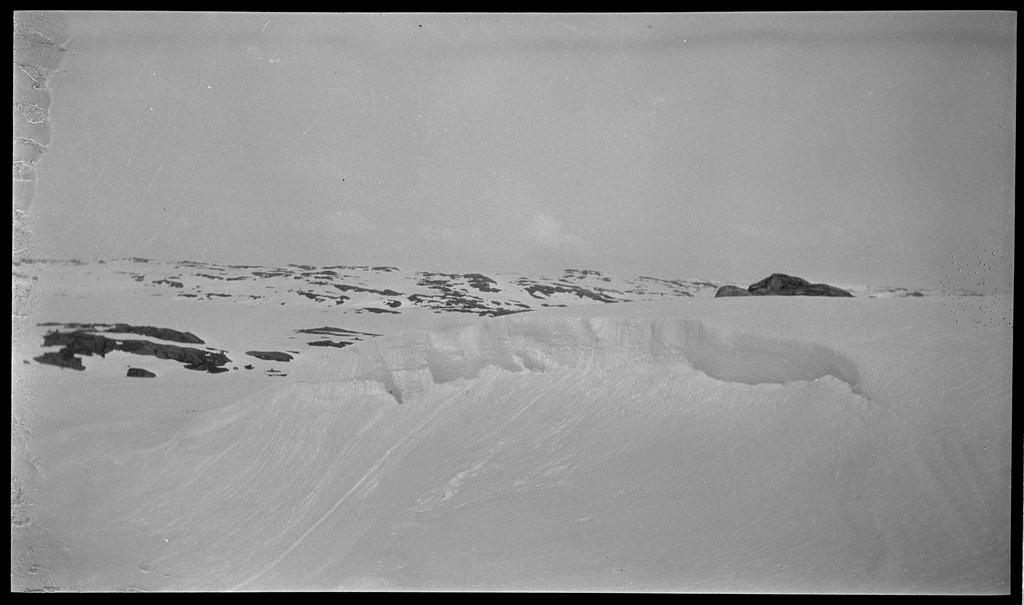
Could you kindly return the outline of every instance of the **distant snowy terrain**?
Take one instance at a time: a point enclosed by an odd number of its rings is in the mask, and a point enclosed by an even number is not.
[[[247,267],[125,259],[105,262],[39,261],[14,266],[12,453],[12,590],[534,590],[1002,593],[1010,590],[1010,517],[1012,298],[843,285],[855,298],[760,297],[713,299],[721,281],[617,277],[580,269],[551,275],[442,274],[385,267]],[[79,330],[118,346],[103,357],[82,355],[82,371],[37,362],[47,332]],[[221,353],[230,360],[221,374],[193,370],[165,354],[171,346]],[[145,367],[155,378],[127,378],[128,367]],[[125,351],[137,340],[150,343],[144,355]],[[195,335],[202,344],[172,340],[180,331]]]

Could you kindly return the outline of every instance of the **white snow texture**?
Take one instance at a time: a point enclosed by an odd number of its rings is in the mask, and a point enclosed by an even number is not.
[[[1009,590],[1012,329],[970,327],[955,320],[953,299],[937,297],[872,300],[771,297],[587,305],[483,319],[457,329],[408,328],[291,366],[288,379],[245,386],[243,371],[217,376],[166,372],[167,382],[105,378],[34,364],[23,372],[30,405],[15,406],[29,464],[31,549],[37,572],[58,588],[165,590],[499,590],[929,593],[1002,593]]]

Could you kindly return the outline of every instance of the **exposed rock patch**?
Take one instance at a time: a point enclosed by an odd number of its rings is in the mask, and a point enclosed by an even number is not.
[[[380,336],[380,334],[362,332],[327,326],[319,328],[301,329],[296,330],[297,333],[321,335],[366,336]]]
[[[362,332],[327,326],[318,328],[300,329],[296,331],[297,333],[337,337],[347,340],[336,340],[324,339],[306,343],[310,346],[343,348],[361,341],[366,337],[371,337],[380,336],[380,334]]]
[[[594,292],[578,286],[570,285],[565,286],[540,284],[536,284],[525,285],[524,290],[532,297],[540,299],[544,296],[549,296],[556,293],[563,293],[572,294],[580,298],[587,298],[601,302],[608,303],[619,302],[618,300],[603,294]],[[538,293],[542,295],[538,297]]]
[[[171,359],[184,364],[187,369],[218,373],[228,371],[223,366],[232,361],[222,353],[142,340],[120,340],[93,333],[84,329],[67,332],[54,331],[45,334],[43,346],[62,346],[61,351],[46,353],[33,359],[40,363],[84,370],[81,359],[75,355],[98,355],[102,357],[113,351],[121,351],[141,355],[155,356],[159,359]]]
[[[350,345],[355,344],[356,341],[349,342],[343,341],[321,340],[317,341],[313,341],[308,343],[309,346],[343,348]]]
[[[288,362],[292,360],[293,356],[286,353],[274,351],[247,351],[246,354],[259,359],[270,361],[275,361]]]
[[[349,291],[354,292],[371,293],[386,296],[401,296],[403,293],[388,289],[376,289],[350,285],[340,284],[330,284],[334,287],[342,291]]]
[[[501,290],[496,287],[497,283],[496,281],[482,274],[473,273],[463,275],[468,281],[468,285],[480,291],[487,292],[500,292]]]
[[[136,368],[132,367],[128,369],[126,376],[129,377],[142,377],[149,378],[156,377],[156,374],[150,371],[146,370],[142,368]]]
[[[34,358],[33,359],[38,362],[44,364],[57,366],[63,368],[69,368],[81,371],[85,369],[80,357],[75,356],[70,350],[64,349],[56,352],[48,352]]]
[[[150,326],[135,326],[118,323],[107,329],[102,332],[129,333],[142,335],[169,341],[193,344],[205,344],[203,340],[189,332],[183,332],[167,328],[163,328]]]
[[[158,285],[165,284],[171,287],[178,288],[183,288],[184,286],[182,282],[172,280],[168,279],[161,279],[159,280],[155,280],[151,282]]]

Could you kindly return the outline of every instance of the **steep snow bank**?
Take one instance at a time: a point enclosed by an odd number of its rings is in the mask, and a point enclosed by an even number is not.
[[[40,459],[32,523],[50,529],[64,588],[221,589],[428,589],[932,592],[992,593],[1008,591],[1012,332],[963,323],[954,303],[938,299],[736,299],[559,309],[504,317],[449,331],[422,329],[377,338],[297,366],[288,379],[240,399],[218,376],[202,376],[224,403],[200,408],[170,439],[144,441],[116,427],[64,428],[49,437],[51,459]]]
[[[783,383],[834,376],[859,393],[860,373],[851,361],[824,344],[734,331],[707,324],[701,320],[676,317],[637,318],[628,315],[581,317],[577,314],[521,315],[480,323],[452,332],[411,330],[365,344],[355,353],[355,367],[344,372],[356,380],[366,378],[380,381],[399,403],[418,397],[434,385],[476,377],[484,367],[496,367],[512,372],[545,371],[582,365],[596,369],[611,368],[629,364],[665,364],[682,362],[718,380],[748,384]]]

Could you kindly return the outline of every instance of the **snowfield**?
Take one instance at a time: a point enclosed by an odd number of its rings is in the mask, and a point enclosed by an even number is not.
[[[578,305],[496,316],[401,307],[403,314],[357,314],[343,304],[289,304],[280,292],[250,303],[146,295],[102,280],[87,288],[79,266],[42,277],[14,325],[12,435],[12,590],[510,590],[745,592],[1004,593],[1010,590],[1012,298],[938,295],[841,298],[765,297],[712,299],[713,288],[650,294],[608,305],[580,295]],[[28,361],[41,351],[42,322],[144,322],[193,332],[240,364],[258,367],[215,375],[186,370],[178,363],[120,353],[84,358],[84,373]],[[308,347],[297,330],[323,325],[374,334],[342,348]],[[397,293],[404,285],[395,269],[358,287]],[[265,361],[237,354],[248,349],[294,351],[291,363]],[[124,368],[140,364],[158,374],[154,379],[125,379]],[[508,294],[493,309],[531,302]],[[604,285],[624,293],[630,284],[611,280]]]

